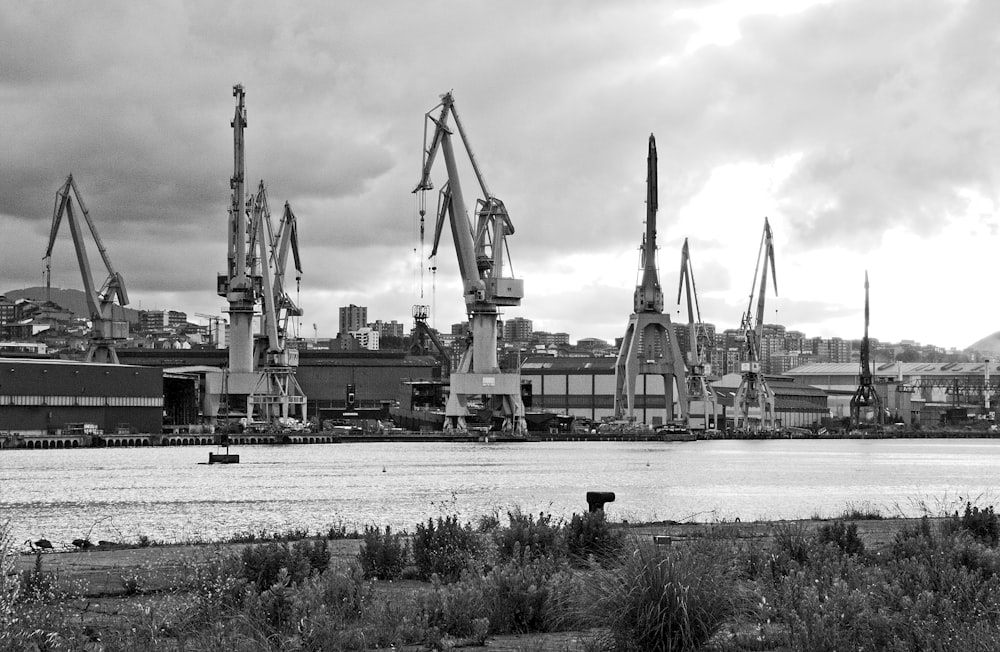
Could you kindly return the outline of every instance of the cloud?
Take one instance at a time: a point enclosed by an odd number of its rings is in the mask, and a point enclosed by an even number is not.
[[[0,5],[0,95],[5,117],[5,159],[0,165],[0,227],[19,236],[0,244],[5,286],[36,285],[56,188],[73,172],[116,266],[125,276],[132,296],[170,296],[218,307],[213,275],[224,266],[232,155],[233,84],[245,84],[249,124],[246,132],[248,187],[265,179],[274,214],[289,200],[299,219],[304,261],[302,306],[318,319],[336,324],[336,301],[366,302],[374,318],[409,320],[409,305],[419,301],[419,218],[412,190],[418,179],[425,113],[451,89],[490,190],[505,201],[517,231],[510,239],[511,257],[528,293],[519,314],[576,336],[614,337],[628,317],[645,212],[646,138],[655,132],[659,155],[659,257],[663,287],[674,288],[681,241],[690,236],[704,312],[721,325],[740,319],[764,214],[775,226],[781,301],[802,302],[801,318],[818,328],[840,308],[856,315],[856,298],[836,291],[829,307],[814,305],[802,283],[782,281],[787,269],[807,279],[829,274],[808,264],[831,248],[870,257],[884,255],[885,235],[902,231],[931,239],[960,217],[997,201],[997,42],[992,33],[1000,7],[983,0],[926,2],[841,0],[791,7],[778,3],[541,2],[509,6],[479,1],[415,3],[105,2],[67,18],[64,8],[38,3]],[[443,291],[456,281],[449,233],[439,259],[439,312],[455,321],[464,318],[460,297]],[[993,324],[997,313],[984,306],[975,320]],[[436,195],[428,194],[428,248]],[[73,277],[72,256],[59,249],[60,262]],[[464,176],[469,204],[476,189],[471,175]]]

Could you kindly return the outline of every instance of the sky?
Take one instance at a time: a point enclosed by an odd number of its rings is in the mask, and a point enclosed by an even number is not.
[[[303,276],[292,296],[305,311],[298,328],[303,337],[335,337],[339,306],[367,305],[369,320],[411,322],[413,304],[431,306],[431,325],[445,331],[465,317],[454,247],[446,229],[437,258],[428,261],[437,195],[429,192],[426,238],[420,242],[417,195],[426,116],[450,90],[489,188],[508,208],[516,232],[508,237],[512,275],[524,280],[525,298],[503,316],[531,318],[535,329],[612,341],[623,335],[633,308],[644,226],[647,140],[654,133],[659,157],[658,265],[668,315],[676,322],[688,319],[676,302],[682,243],[688,238],[702,318],[721,329],[737,327],[750,302],[764,217],[774,232],[777,293],[768,287],[764,319],[815,336],[857,339],[863,335],[864,274],[871,278],[871,337],[963,348],[1000,329],[1000,315],[995,288],[1000,160],[1000,3],[979,0],[714,1],[710,0],[444,1],[151,2],[103,1],[75,11],[59,3],[0,0],[0,137],[0,292],[42,284],[55,192],[72,172],[115,269],[124,277],[133,309],[167,309],[220,316],[227,306],[215,292],[216,274],[224,270],[233,155],[234,83],[247,90],[246,165],[249,188],[264,180],[275,220],[287,200],[298,220]],[[53,252],[52,286],[83,289],[69,233],[63,225]],[[108,275],[92,242],[88,252],[98,285]],[[431,174],[437,189],[447,178],[441,158]],[[464,176],[466,202],[474,206],[474,177]]]

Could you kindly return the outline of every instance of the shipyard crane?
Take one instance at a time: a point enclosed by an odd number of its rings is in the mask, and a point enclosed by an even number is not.
[[[706,429],[710,427],[718,427],[718,399],[707,378],[711,371],[711,366],[708,357],[712,342],[704,323],[701,318],[688,242],[686,237],[683,245],[678,289],[677,304],[681,304],[682,293],[686,295],[689,335],[689,350],[687,354],[687,386],[689,405],[689,427],[696,429]]]
[[[862,341],[860,355],[859,386],[850,400],[851,423],[852,427],[873,423],[880,426],[885,421],[880,398],[873,383],[873,376],[870,355],[869,324],[869,283],[867,270],[865,276],[865,286],[864,335]]]
[[[253,330],[253,321],[256,305],[260,296],[260,276],[253,273],[252,250],[248,251],[249,234],[245,185],[245,145],[244,132],[247,125],[247,114],[245,106],[245,93],[242,85],[238,84],[233,87],[233,96],[237,98],[234,118],[231,122],[234,138],[234,173],[229,183],[232,191],[229,211],[227,249],[228,268],[226,274],[219,274],[217,280],[217,293],[227,300],[230,317],[229,360],[228,370],[232,374],[250,374],[254,371]]]
[[[261,180],[252,201],[250,231],[251,268],[255,278],[259,278],[261,300],[260,333],[254,340],[254,359],[258,380],[248,401],[248,418],[252,419],[256,416],[268,423],[280,422],[290,418],[306,419],[306,398],[296,378],[295,369],[298,365],[298,350],[289,345],[287,327],[289,317],[304,314],[284,289],[285,267],[289,246],[292,250],[297,272],[301,275],[301,264],[298,254],[297,229],[294,215],[287,201],[278,231],[274,232],[265,183]]]
[[[225,377],[228,396],[246,396],[246,418],[251,421],[258,415],[272,426],[275,419],[291,417],[291,410],[301,410],[301,419],[305,420],[305,397],[295,378],[293,366],[297,365],[297,350],[292,353],[285,338],[287,317],[302,314],[284,290],[284,265],[287,259],[287,247],[292,248],[297,270],[301,272],[298,256],[297,233],[294,216],[288,206],[278,233],[274,234],[264,182],[260,182],[257,192],[248,197],[246,187],[245,148],[245,131],[247,124],[244,87],[238,84],[232,87],[237,106],[231,124],[233,131],[234,173],[229,182],[232,190],[229,212],[227,247],[227,271],[217,277],[217,293],[227,299],[230,318],[229,361]],[[261,319],[260,336],[254,335],[254,320],[259,304]]]
[[[664,300],[656,263],[656,214],[658,205],[657,158],[655,139],[651,133],[648,143],[647,165],[646,229],[640,249],[641,255],[642,278],[634,293],[634,311],[630,317],[616,362],[615,418],[634,421],[636,406],[635,394],[638,375],[662,376],[666,420],[671,423],[675,418],[673,406],[675,386],[680,417],[686,422],[688,418],[688,396],[686,374],[682,355],[672,327],[669,315],[663,313]]]
[[[440,191],[432,257],[436,256],[445,219],[449,220],[463,286],[463,292],[469,323],[469,340],[457,368],[451,374],[444,429],[466,431],[470,399],[474,401],[482,397],[495,422],[500,422],[502,430],[523,436],[527,431],[518,373],[500,372],[497,352],[499,307],[520,305],[523,294],[523,280],[504,275],[504,253],[509,262],[506,237],[515,231],[503,202],[490,192],[473,152],[455,105],[451,92],[441,96],[441,102],[425,115],[425,138],[420,181],[412,192],[419,193],[421,220],[425,212],[424,194],[433,187],[430,175],[439,150],[444,156],[448,179]],[[475,223],[471,223],[459,175],[449,119],[453,120],[483,195],[476,200]],[[432,128],[433,134],[428,143],[427,132]]]
[[[120,309],[129,303],[123,276],[114,269],[71,173],[57,192],[48,245],[44,258],[46,262],[46,279],[47,297],[51,286],[51,256],[56,237],[64,215],[69,225],[84,285],[84,291],[92,323],[91,341],[86,356],[86,362],[119,364],[115,346],[128,338],[128,324],[122,313],[117,319],[115,313],[116,298]],[[109,275],[100,288],[95,285],[83,237],[83,232],[73,207],[74,199],[84,218]]]
[[[768,272],[770,271],[776,294],[777,290],[774,256],[773,235],[766,217],[764,226],[748,305],[741,322],[741,336],[744,346],[744,358],[741,364],[741,382],[734,397],[735,419],[735,429],[754,433],[772,431],[776,428],[775,409],[775,396],[762,371],[762,359],[761,346]],[[760,281],[759,293],[756,298],[756,310],[754,303],[758,277]]]

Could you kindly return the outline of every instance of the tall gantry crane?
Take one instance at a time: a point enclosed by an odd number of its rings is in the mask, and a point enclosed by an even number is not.
[[[762,372],[762,354],[761,349],[767,280],[769,269],[777,293],[773,238],[767,217],[764,226],[748,306],[741,320],[741,335],[744,345],[744,358],[741,364],[741,381],[734,398],[736,431],[759,432],[773,431],[776,426],[774,393]],[[755,311],[754,303],[758,277],[761,279]]]
[[[234,172],[230,182],[232,192],[229,210],[228,230],[227,273],[218,275],[216,292],[227,300],[230,317],[229,360],[228,371],[237,374],[248,374],[254,371],[253,324],[255,308],[261,293],[260,276],[254,274],[252,251],[248,251],[249,237],[246,194],[245,189],[245,147],[244,132],[247,125],[247,114],[245,106],[245,93],[242,85],[238,84],[233,87],[233,95],[237,98],[234,118],[231,123],[234,137]]]
[[[229,362],[225,379],[229,396],[246,396],[246,417],[251,421],[257,416],[270,423],[277,419],[290,417],[293,410],[301,410],[301,418],[305,420],[305,398],[295,378],[293,367],[297,365],[297,352],[290,349],[286,338],[288,317],[302,314],[285,290],[284,278],[288,249],[292,250],[297,271],[301,274],[295,217],[287,203],[278,233],[274,232],[264,181],[260,182],[257,192],[248,197],[246,189],[245,136],[247,117],[244,87],[238,84],[233,87],[236,106],[232,125],[234,141],[234,172],[230,182],[232,192],[229,210],[227,249],[227,272],[217,277],[217,293],[227,299],[230,317]],[[260,336],[254,335],[254,321],[260,304]]]
[[[93,362],[119,364],[115,346],[129,337],[128,324],[123,313],[117,319],[115,315],[116,298],[120,309],[129,303],[123,276],[114,269],[71,173],[63,185],[57,190],[49,240],[45,255],[47,297],[51,286],[51,256],[58,230],[64,215],[69,225],[84,285],[84,290],[92,323],[91,341],[86,356],[86,361]],[[83,237],[83,232],[73,208],[74,198],[84,218],[109,275],[100,288],[95,285]]]
[[[470,145],[450,92],[443,95],[440,103],[425,115],[425,137],[421,177],[414,190],[419,196],[421,220],[425,213],[424,194],[433,187],[430,175],[439,149],[443,154],[449,179],[441,189],[431,258],[436,256],[445,219],[449,220],[463,286],[463,292],[469,323],[469,338],[457,368],[451,372],[445,424],[445,430],[467,431],[470,400],[482,399],[494,422],[500,422],[500,429],[523,436],[527,431],[518,373],[501,372],[497,354],[499,307],[520,305],[523,294],[523,280],[504,275],[504,257],[510,263],[506,237],[515,231],[503,202],[490,192]],[[449,118],[453,119],[483,195],[476,203],[474,224],[470,219],[459,175]],[[432,124],[434,133],[428,143],[426,135]]]
[[[680,417],[686,421],[688,417],[688,398],[686,374],[682,355],[672,327],[669,315],[663,313],[664,301],[656,263],[656,214],[658,206],[657,157],[655,138],[651,133],[648,142],[647,173],[646,229],[641,247],[642,280],[636,287],[634,295],[634,311],[630,317],[616,363],[615,418],[635,420],[635,396],[637,375],[657,375],[662,377],[666,418],[668,422],[674,420],[674,389],[676,385]]]
[[[254,276],[260,279],[262,301],[259,333],[254,342],[254,362],[259,373],[258,380],[248,401],[248,419],[258,418],[268,423],[291,418],[306,420],[306,398],[296,378],[295,369],[298,365],[298,350],[289,346],[288,318],[304,314],[285,289],[284,282],[288,252],[291,248],[297,274],[296,281],[301,278],[301,263],[298,252],[297,223],[289,203],[285,203],[283,214],[277,232],[273,228],[265,184],[262,180],[252,201],[250,228],[250,251],[256,251],[251,266]]]
[[[880,398],[873,383],[873,376],[870,355],[869,324],[869,281],[867,270],[865,276],[865,287],[864,334],[862,341],[860,355],[859,386],[850,400],[851,425],[855,427],[866,424],[880,425],[885,421]]]
[[[677,304],[681,304],[682,292],[686,297],[689,333],[689,350],[687,354],[687,387],[689,403],[688,418],[690,428],[703,430],[712,427],[718,427],[718,399],[707,378],[711,368],[708,356],[712,341],[701,317],[687,237],[683,245],[678,289]]]

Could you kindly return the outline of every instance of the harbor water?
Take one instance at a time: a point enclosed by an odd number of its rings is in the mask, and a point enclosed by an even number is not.
[[[135,543],[141,535],[159,541],[215,540],[249,532],[307,529],[311,534],[333,526],[362,529],[369,524],[412,530],[416,522],[451,514],[473,522],[482,515],[497,514],[503,521],[509,508],[563,518],[587,510],[586,491],[613,491],[617,499],[605,507],[609,518],[620,521],[706,521],[834,517],[850,509],[879,512],[886,516],[942,515],[960,508],[967,499],[982,506],[993,504],[1000,479],[1000,439],[886,439],[880,440],[796,440],[659,442],[394,443],[371,443],[233,447],[240,464],[205,465],[215,446],[114,449],[0,450],[0,521],[10,519],[18,542],[45,537],[60,546],[78,538]]]

